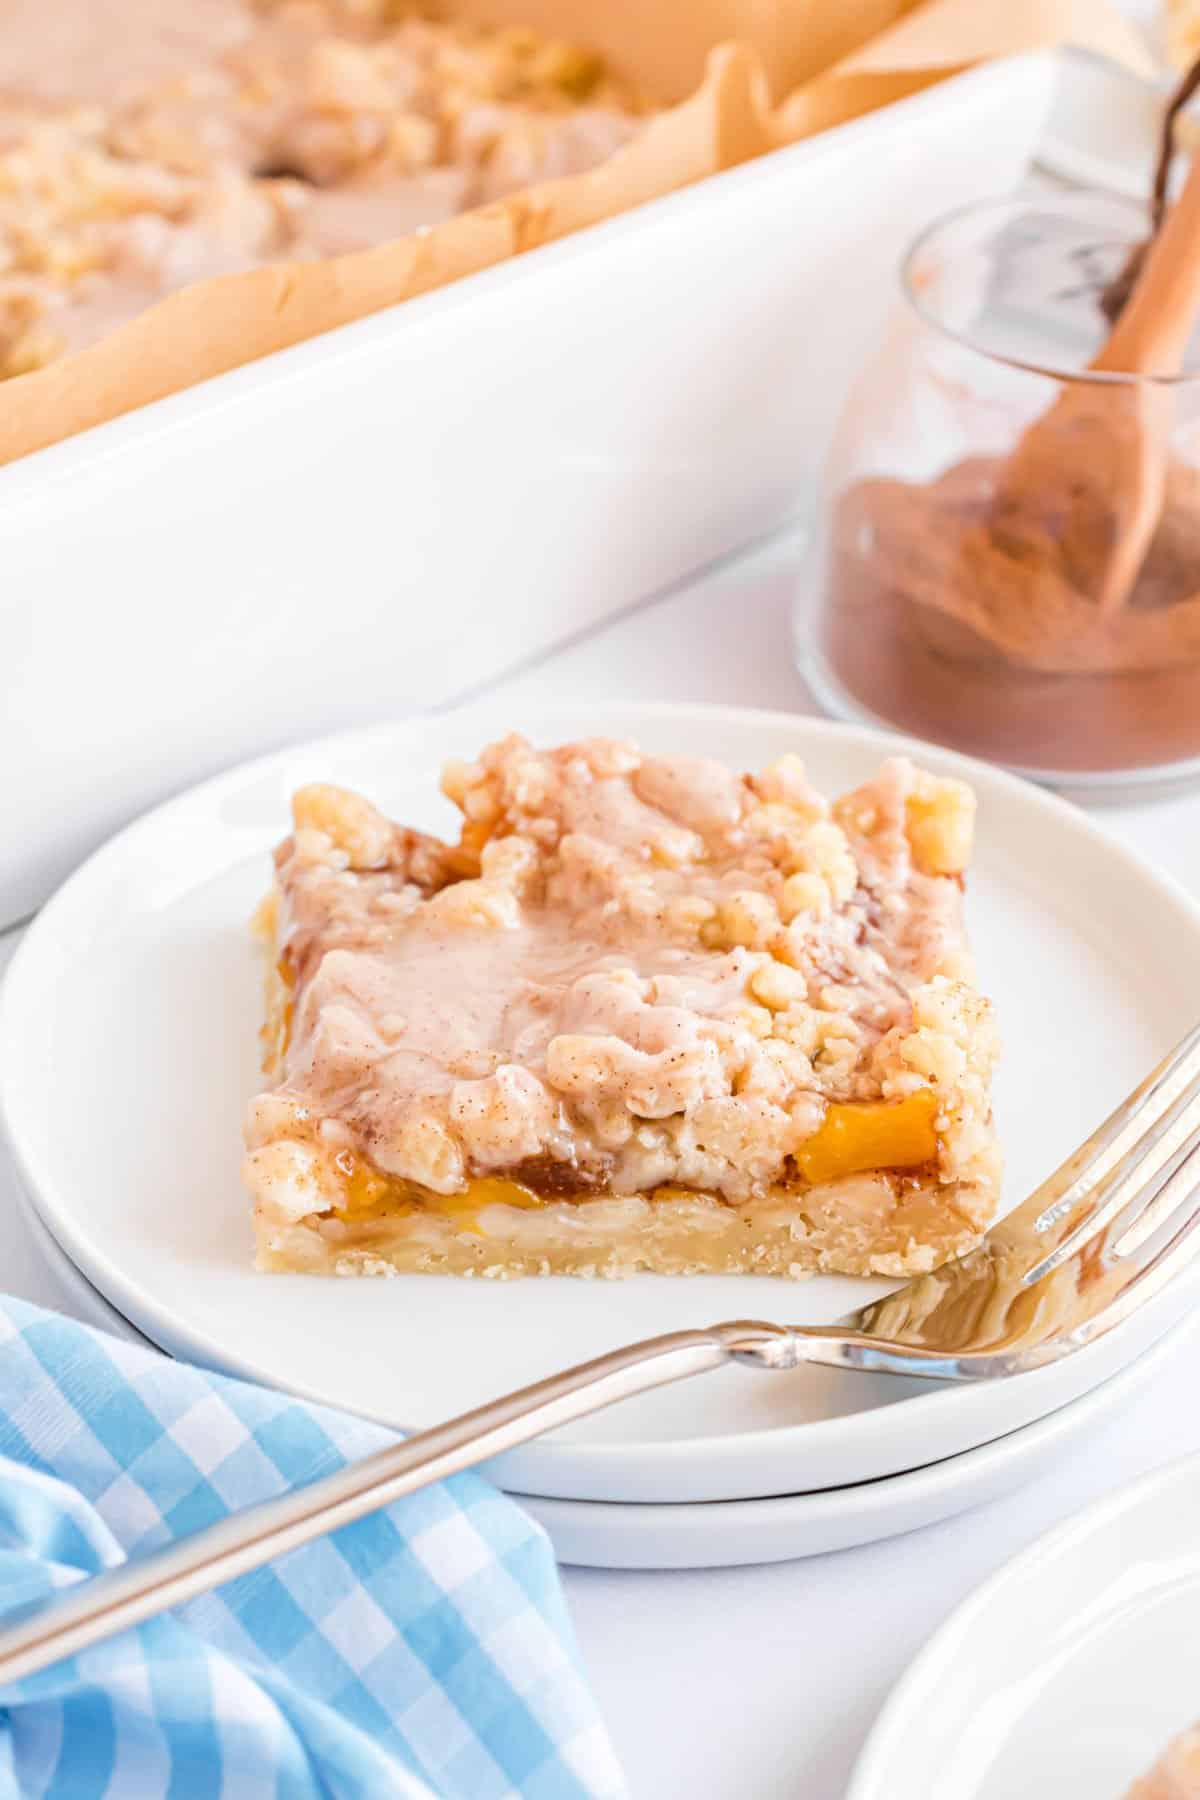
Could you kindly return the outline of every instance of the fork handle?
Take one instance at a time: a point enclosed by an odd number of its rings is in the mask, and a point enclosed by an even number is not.
[[[84,1581],[40,1604],[0,1631],[0,1685],[15,1682],[234,1578],[417,1490],[625,1398],[734,1362],[789,1369],[800,1360],[800,1346],[786,1328],[759,1322],[735,1322],[648,1339],[567,1370],[394,1444],[287,1494],[255,1504],[171,1544]]]

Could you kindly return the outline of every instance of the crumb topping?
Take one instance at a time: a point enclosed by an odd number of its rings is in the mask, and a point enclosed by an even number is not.
[[[277,851],[277,949],[296,1003],[276,1088],[253,1103],[247,1134],[252,1152],[304,1159],[310,1185],[337,1155],[366,1156],[375,1168],[448,1196],[482,1173],[519,1168],[544,1192],[645,1194],[669,1184],[744,1202],[791,1181],[833,1105],[931,1094],[936,1105],[938,1181],[967,1183],[995,1176],[987,1089],[996,1048],[988,1003],[974,990],[961,924],[961,879],[970,852],[974,803],[969,789],[892,758],[864,787],[828,806],[790,754],[759,774],[741,775],[701,758],[645,756],[632,744],[598,738],[543,751],[514,735],[444,772],[444,789],[463,814],[462,841],[454,847],[394,825],[361,797],[320,785],[296,794],[293,835]]]

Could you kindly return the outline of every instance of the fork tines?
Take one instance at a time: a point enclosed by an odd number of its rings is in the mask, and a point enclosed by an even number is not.
[[[1040,1235],[1069,1222],[1067,1232],[1023,1278],[1029,1287],[1064,1264],[1128,1210],[1133,1209],[1110,1253],[1124,1257],[1145,1243],[1200,1181],[1200,1165],[1192,1164],[1200,1128],[1200,1028],[1199,1024],[1028,1201],[1022,1211],[1038,1211],[1032,1227]]]

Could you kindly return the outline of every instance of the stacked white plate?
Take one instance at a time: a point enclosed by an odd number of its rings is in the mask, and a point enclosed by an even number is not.
[[[223,775],[149,815],[92,857],[39,916],[13,963],[0,1005],[0,1091],[13,1150],[50,1254],[92,1316],[179,1354],[416,1430],[557,1369],[645,1335],[750,1314],[796,1323],[831,1321],[884,1290],[885,1283],[724,1279],[479,1283],[427,1277],[357,1283],[252,1273],[245,1204],[237,1176],[241,1109],[254,1086],[260,987],[245,925],[267,878],[269,848],[285,832],[291,790],[318,777],[364,790],[395,815],[435,830],[450,823],[435,786],[438,765],[516,724],[542,742],[594,733],[636,737],[651,749],[705,752],[745,768],[797,749],[827,792],[861,781],[897,744],[865,730],[779,715],[699,707],[611,707],[513,720],[490,709],[398,724],[291,750]],[[546,1523],[564,1560],[617,1566],[678,1567],[775,1560],[856,1544],[928,1523],[1028,1480],[1151,1378],[1187,1296],[1177,1293],[1065,1363],[1004,1383],[953,1387],[813,1370],[771,1375],[729,1369],[628,1402],[498,1460],[488,1471]],[[1013,1202],[1056,1164],[1186,1028],[1200,977],[1200,908],[1068,805],[997,772],[922,746],[924,763],[971,779],[980,800],[979,841],[968,911],[984,985],[997,999],[1007,1048],[997,1099]]]

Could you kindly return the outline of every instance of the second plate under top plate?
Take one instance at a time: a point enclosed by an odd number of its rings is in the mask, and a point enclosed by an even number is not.
[[[1159,1374],[1197,1325],[1194,1319],[1181,1323],[1115,1375],[1049,1415],[990,1442],[914,1471],[824,1491],[737,1501],[651,1505],[570,1500],[515,1494],[513,1498],[547,1530],[559,1561],[579,1566],[650,1570],[731,1567],[792,1560],[871,1543],[936,1523],[1017,1489],[1059,1461],[1074,1445],[1090,1438],[1111,1412],[1126,1408]],[[24,1220],[79,1317],[122,1339],[152,1347],[75,1268],[30,1203],[22,1201]]]

